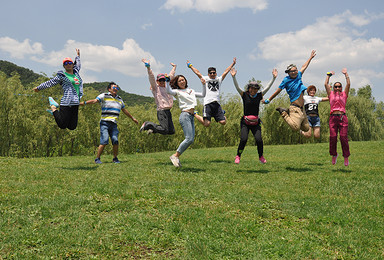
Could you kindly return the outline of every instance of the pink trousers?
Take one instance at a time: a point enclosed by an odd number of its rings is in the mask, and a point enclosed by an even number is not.
[[[338,132],[340,135],[340,140],[342,148],[342,154],[344,158],[350,156],[350,153],[348,141],[348,119],[346,115],[345,114],[343,115],[331,115],[329,120],[330,136],[330,140],[329,151],[330,155],[335,156],[337,155],[337,138]]]

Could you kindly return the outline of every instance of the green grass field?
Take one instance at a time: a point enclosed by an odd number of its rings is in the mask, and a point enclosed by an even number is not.
[[[283,146],[264,146],[264,155],[268,162],[264,166],[258,162],[256,146],[247,146],[239,166],[233,163],[236,147],[194,150],[189,148],[181,158],[182,168],[177,170],[169,160],[170,152],[148,154],[120,155],[121,164],[112,164],[112,155],[103,155],[103,165],[93,164],[94,157],[64,157],[28,159],[0,158],[0,259],[43,258],[66,258],[107,259],[111,258],[198,259],[384,259],[384,141],[376,142],[351,142],[350,166],[345,168],[341,155],[336,166],[332,166],[327,143]]]

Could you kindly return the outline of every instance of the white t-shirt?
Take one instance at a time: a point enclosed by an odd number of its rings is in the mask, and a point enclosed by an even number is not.
[[[218,77],[217,77],[214,79],[209,78],[209,76],[203,76],[206,82],[205,86],[206,88],[206,95],[204,99],[204,105],[211,103],[215,101],[219,102],[220,100],[220,89],[222,81],[222,76]]]
[[[304,107],[307,115],[310,114],[315,114],[319,115],[318,112],[318,106],[319,102],[321,102],[323,98],[321,97],[313,97],[308,95],[304,95],[306,96],[303,96],[304,100]]]

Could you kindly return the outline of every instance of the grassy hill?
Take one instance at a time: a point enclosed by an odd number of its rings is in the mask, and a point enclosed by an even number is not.
[[[48,80],[47,76],[36,73],[31,70],[17,65],[8,61],[0,60],[0,71],[4,72],[8,76],[6,77],[11,77],[15,73],[19,74],[21,83],[25,86],[40,79]],[[154,105],[154,101],[153,97],[149,97],[135,94],[126,92],[120,89],[119,94],[123,99],[125,103],[129,106],[140,105],[150,105],[150,106]],[[92,88],[96,90],[101,93],[106,92],[106,88],[109,82],[96,82],[92,83],[84,83],[84,92],[88,88]]]
[[[170,152],[144,154],[120,155],[121,164],[112,164],[112,155],[102,155],[103,164],[95,165],[91,156],[22,159],[0,158],[0,227],[0,258],[9,259],[57,258],[148,259],[372,259],[383,258],[384,242],[384,161],[381,154],[371,152],[383,150],[384,141],[376,142],[350,142],[351,153],[350,166],[345,167],[341,158],[336,165],[332,165],[327,143],[277,146],[265,146],[265,157],[268,162],[264,166],[257,161],[257,147],[247,146],[239,166],[233,163],[236,147],[188,150],[180,157],[183,167],[178,170],[169,161]]]

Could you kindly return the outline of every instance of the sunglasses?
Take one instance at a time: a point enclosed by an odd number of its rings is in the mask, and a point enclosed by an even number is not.
[[[74,63],[70,61],[69,61],[67,61],[62,64],[64,65],[70,65]]]
[[[113,86],[112,89],[117,90],[119,90],[119,87],[115,86]]]
[[[334,88],[342,88],[342,86],[341,85],[338,85],[334,86]]]
[[[216,74],[216,72],[209,72],[209,74]]]
[[[165,79],[163,78],[158,80],[160,82],[165,82]]]
[[[291,73],[296,72],[299,70],[295,69],[297,70],[291,70],[287,72]]]

